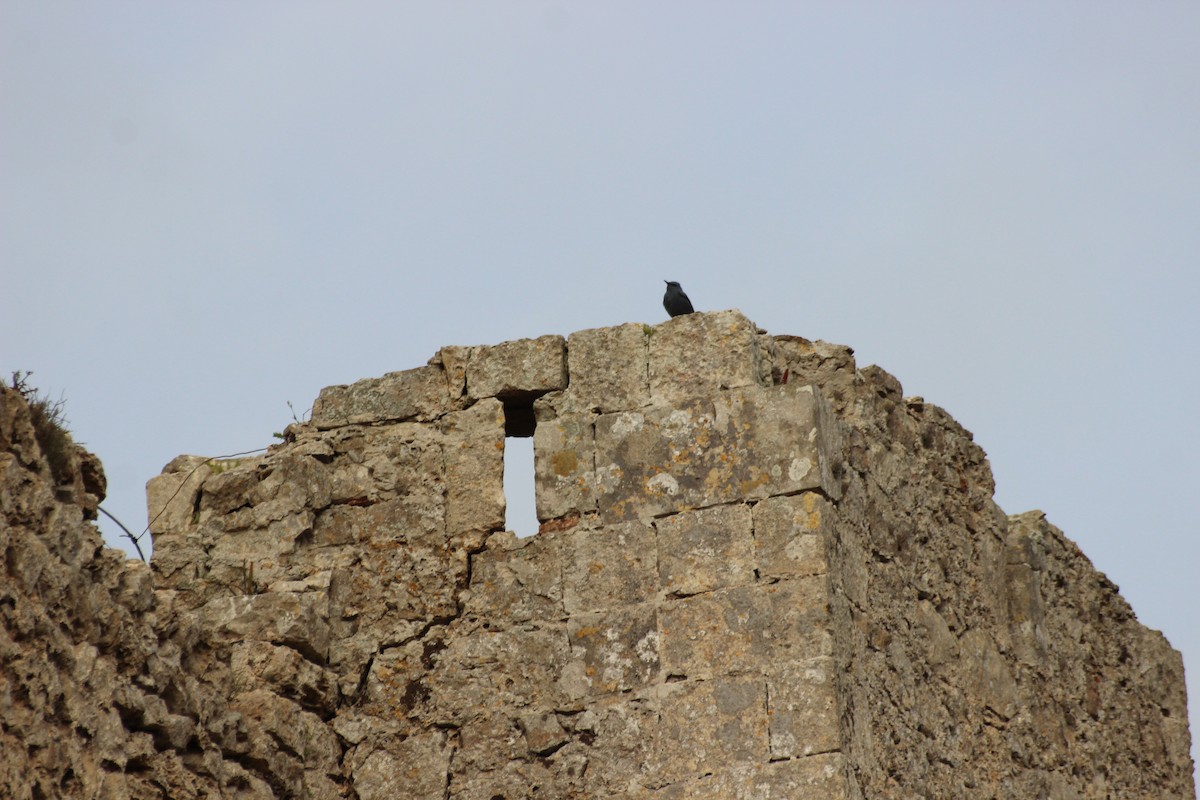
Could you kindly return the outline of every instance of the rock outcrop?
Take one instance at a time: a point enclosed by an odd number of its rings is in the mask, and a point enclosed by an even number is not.
[[[1194,792],[1181,658],[1159,633],[1141,627],[1112,584],[1039,511],[1008,518],[995,504],[986,455],[942,409],[902,394],[899,382],[877,367],[856,368],[850,349],[761,331],[737,312],[719,312],[479,347],[445,347],[425,366],[322,391],[309,423],[295,425],[262,457],[226,461],[180,456],[147,486],[155,547],[152,571],[101,548],[78,488],[58,492],[23,421],[20,395],[7,391],[0,409],[4,561],[0,792],[16,797],[577,798],[1191,798]],[[533,436],[539,534],[522,540],[504,530],[503,456],[507,436]]]

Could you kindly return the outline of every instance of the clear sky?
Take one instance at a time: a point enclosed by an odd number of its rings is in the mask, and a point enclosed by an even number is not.
[[[992,460],[999,504],[1010,514],[1040,507],[1118,585],[1144,624],[1163,630],[1188,665],[1193,734],[1200,730],[1200,540],[1197,520],[1200,366],[1200,4],[1072,2],[753,3],[669,2],[94,3],[0,1],[0,371],[32,370],[38,387],[63,399],[74,435],[102,458],[110,481],[106,508],[138,531],[146,525],[143,484],[178,453],[225,454],[265,446],[327,386],[421,365],[443,344],[481,344],[633,321],[660,322],[663,279],[680,280],[698,309],[738,308],[767,330],[848,344],[971,429]]]

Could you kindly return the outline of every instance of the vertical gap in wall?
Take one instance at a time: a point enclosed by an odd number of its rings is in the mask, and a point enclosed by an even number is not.
[[[505,527],[522,538],[537,534],[540,524],[536,517],[533,437],[536,422],[532,405],[533,397],[503,398],[505,417],[504,485],[506,507]]]

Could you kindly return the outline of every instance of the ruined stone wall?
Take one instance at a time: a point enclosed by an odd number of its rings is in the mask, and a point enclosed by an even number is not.
[[[128,796],[189,796],[353,798],[1010,798],[1193,797],[1182,665],[1160,634],[1141,627],[1113,588],[1040,513],[1008,518],[995,506],[985,454],[943,410],[902,394],[898,381],[876,367],[857,369],[850,349],[762,332],[737,312],[718,312],[480,347],[444,347],[427,366],[323,390],[308,424],[290,426],[284,441],[259,458],[215,462],[185,455],[147,486],[155,545],[152,591],[144,570],[112,563],[103,585],[140,585],[106,595],[130,642],[113,646],[117,677],[138,688],[143,712],[111,711],[128,738],[145,732],[155,756],[102,767]],[[539,534],[523,540],[504,530],[503,458],[506,435],[533,435]],[[98,768],[94,742],[64,722],[57,733],[79,751],[72,774]],[[87,627],[71,619],[57,628],[64,642],[85,640]],[[117,707],[110,695],[87,688],[101,709]],[[74,785],[61,796],[97,796]],[[161,650],[169,669],[147,666]]]
[[[837,684],[844,748],[856,791],[867,797],[1146,798],[1194,796],[1182,661],[1162,635],[1139,624],[1117,590],[1040,511],[1006,517],[992,501],[993,483],[984,453],[947,413],[919,398],[904,398],[898,380],[874,366],[855,371],[849,350],[779,337],[776,363],[821,384],[845,426],[847,468],[841,498],[827,538]]]
[[[150,568],[106,547],[92,521],[104,496],[105,478],[96,457],[73,445],[66,467],[55,477],[37,442],[27,401],[19,392],[0,386],[0,621],[0,797],[16,800],[49,800],[56,798],[183,798],[273,796],[257,769],[239,763],[238,716],[228,710],[226,687],[214,684],[188,666],[206,649],[205,635],[190,616],[175,614],[170,602],[155,591]]]
[[[288,442],[263,458],[214,465],[181,458],[149,486],[156,548],[155,573],[177,605],[193,609],[215,652],[264,659],[281,648],[297,653],[338,692],[315,712],[338,735],[347,785],[360,797],[443,797],[466,798],[792,795],[803,788],[829,797],[843,793],[824,571],[815,530],[836,489],[827,435],[837,428],[817,390],[799,382],[773,386],[754,326],[734,312],[648,328],[639,324],[552,337],[481,348],[446,348],[426,367],[323,391],[309,425],[291,427]],[[506,427],[534,435],[541,534],[523,541],[504,531],[503,454]],[[269,679],[238,685],[231,702],[266,733],[258,760],[266,764],[284,698]],[[209,665],[214,681],[230,683],[217,657]]]

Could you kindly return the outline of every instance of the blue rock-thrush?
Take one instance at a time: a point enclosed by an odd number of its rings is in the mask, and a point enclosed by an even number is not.
[[[670,316],[674,317],[695,312],[692,304],[686,293],[682,289],[679,283],[675,281],[665,281],[667,288],[663,300],[664,307]]]

